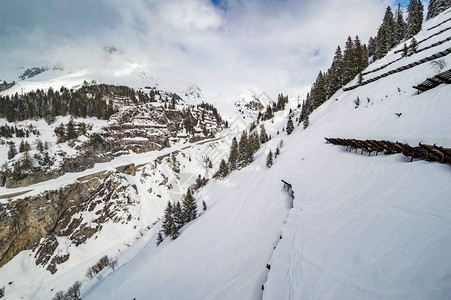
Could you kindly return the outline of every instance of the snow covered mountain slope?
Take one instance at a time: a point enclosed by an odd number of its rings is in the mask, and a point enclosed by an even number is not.
[[[451,177],[450,166],[422,161],[409,162],[403,155],[371,156],[345,152],[343,148],[326,144],[324,137],[398,140],[414,145],[419,142],[451,147],[450,85],[443,85],[419,95],[412,87],[437,73],[429,64],[424,64],[348,92],[338,92],[310,116],[310,126],[305,131],[299,125],[289,137],[281,129],[285,126],[286,115],[279,114],[265,125],[274,138],[260,149],[253,164],[241,171],[232,173],[226,180],[213,180],[196,196],[198,201],[205,200],[210,208],[184,230],[176,241],[165,240],[158,248],[151,242],[132,260],[107,277],[83,287],[85,299],[159,298],[164,299],[270,299],[448,299],[451,295],[451,261],[448,256],[451,245]],[[272,168],[265,168],[266,153],[275,149],[282,139],[284,145]],[[292,210],[289,197],[282,187],[281,178],[292,184],[295,195]],[[434,22],[442,22],[445,14],[425,24],[425,28]],[[447,56],[443,59],[450,66],[451,58]],[[354,108],[358,96],[361,104]]]
[[[451,261],[449,257],[451,246],[451,166],[419,160],[411,163],[401,154],[390,156],[346,152],[343,148],[326,143],[324,137],[396,140],[414,145],[420,142],[451,147],[450,85],[441,85],[420,95],[411,87],[438,73],[432,64],[426,63],[347,92],[340,91],[310,115],[310,126],[304,130],[300,125],[288,136],[284,129],[290,107],[298,117],[297,101],[289,102],[286,110],[276,112],[274,118],[265,122],[266,131],[273,137],[255,154],[253,163],[222,180],[212,179],[194,194],[200,217],[184,226],[176,240],[166,239],[156,248],[156,242],[166,202],[177,202],[199,175],[211,178],[221,159],[228,157],[232,136],[238,136],[248,121],[235,123],[215,138],[195,143],[177,143],[160,151],[123,155],[107,163],[98,163],[91,169],[76,173],[68,173],[54,180],[15,190],[34,197],[50,189],[58,190],[74,182],[96,181],[96,173],[112,172],[117,179],[112,185],[102,185],[97,195],[110,194],[117,204],[130,204],[120,208],[118,223],[105,214],[104,223],[96,222],[105,205],[96,197],[91,197],[94,209],[67,216],[69,225],[81,220],[80,226],[89,229],[99,225],[104,227],[80,244],[73,243],[72,236],[56,236],[58,244],[49,258],[61,260],[54,275],[48,271],[48,265],[36,265],[37,250],[24,250],[0,268],[0,285],[8,299],[50,299],[60,290],[66,290],[76,279],[82,282],[82,299],[262,299],[449,299],[451,295]],[[451,46],[449,42],[400,60],[371,76],[382,73],[423,58]],[[119,261],[117,269],[105,268],[90,278],[87,273],[105,254]],[[446,23],[429,32],[429,28],[444,21],[449,15],[443,14],[425,23],[418,40],[441,30]],[[369,66],[370,71],[400,57],[392,50],[385,58]],[[281,152],[270,169],[265,166],[268,151],[275,152],[277,146]],[[137,170],[120,175],[114,168],[133,163]],[[283,188],[282,179],[293,185],[294,201]],[[27,80],[35,82],[59,70],[49,70]],[[236,111],[231,101],[222,106],[230,115]],[[6,204],[19,196],[7,196],[0,204]],[[80,85],[87,76],[80,73],[76,80]],[[115,183],[123,189],[109,193]],[[451,64],[450,55],[443,58],[447,66]],[[7,210],[0,220],[4,222],[9,217]],[[209,209],[200,212],[204,200]],[[247,93],[242,103],[254,98]],[[215,168],[207,167],[207,156]],[[48,86],[47,80],[42,80],[42,87]]]

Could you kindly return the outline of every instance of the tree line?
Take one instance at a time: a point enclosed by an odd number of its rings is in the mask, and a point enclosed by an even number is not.
[[[82,118],[91,117],[96,117],[99,119],[108,119],[111,115],[117,111],[110,102],[104,99],[112,95],[129,98],[133,102],[143,101],[146,102],[152,100],[148,96],[140,91],[136,91],[125,86],[117,86],[102,84],[89,84],[85,83],[79,90],[68,89],[62,86],[58,91],[50,88],[46,91],[40,89],[22,94],[17,93],[13,95],[0,96],[0,117],[6,118],[8,122],[10,122],[44,118],[48,123],[52,123],[57,116],[64,116],[69,115]]]
[[[410,39],[420,31],[422,27],[424,8],[420,0],[411,0],[408,5],[407,10],[407,17],[405,20],[404,15],[403,8],[399,3],[396,8],[394,14],[390,6],[387,7],[385,13],[382,23],[378,29],[376,37],[369,37],[368,46],[369,56],[370,60],[375,60],[383,57],[395,46],[406,39]],[[416,46],[413,40],[412,49]],[[407,56],[407,48],[405,53]]]
[[[368,46],[362,44],[358,36],[353,39],[349,36],[346,41],[344,50],[339,46],[337,47],[330,68],[325,72],[320,71],[307,96],[303,102],[299,119],[299,123],[304,121],[304,129],[309,125],[308,115],[333,95],[337,91],[358,75],[359,82],[363,81],[362,71],[368,66],[369,62],[384,57],[388,51],[401,42],[416,35],[421,29],[423,18],[423,6],[420,0],[410,0],[407,10],[407,19],[404,18],[403,8],[399,3],[394,14],[391,8],[387,7],[382,23],[378,29],[376,37],[369,37]],[[417,43],[413,38],[408,52],[407,45],[405,45],[404,55],[408,55],[416,51]]]

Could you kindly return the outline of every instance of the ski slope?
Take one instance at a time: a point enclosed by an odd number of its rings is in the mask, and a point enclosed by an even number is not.
[[[285,125],[287,115],[278,115],[273,123],[267,121],[267,131],[275,137],[260,149],[253,164],[241,171],[232,173],[226,180],[210,182],[197,197],[198,201],[205,200],[210,208],[185,228],[180,237],[174,241],[165,240],[158,248],[151,242],[135,258],[107,277],[83,287],[83,297],[87,299],[154,299],[348,299],[449,299],[451,295],[451,261],[449,257],[451,246],[451,166],[421,161],[409,162],[403,155],[371,156],[345,152],[343,148],[326,144],[324,137],[397,140],[414,145],[419,142],[451,147],[450,86],[445,84],[418,96],[412,86],[435,74],[435,70],[427,63],[348,92],[338,92],[310,116],[310,126],[304,131],[300,125],[289,137],[281,130]],[[284,143],[281,153],[270,170],[265,167],[266,153],[274,150],[282,138]],[[295,192],[294,206],[291,210],[290,198],[282,188],[281,178],[291,183]],[[430,21],[439,23],[446,13]],[[360,106],[356,109],[354,101],[359,96]],[[445,57],[446,64],[451,65],[451,58]],[[403,113],[399,119],[394,113]],[[265,267],[269,262],[271,269]]]

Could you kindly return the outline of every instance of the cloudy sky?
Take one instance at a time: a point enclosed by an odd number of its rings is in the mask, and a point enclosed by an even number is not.
[[[65,68],[90,67],[104,67],[112,61],[105,58],[104,46],[115,46],[124,59],[139,62],[147,71],[164,82],[169,82],[180,89],[196,83],[210,94],[243,90],[249,88],[272,93],[283,92],[293,94],[312,83],[320,69],[327,69],[337,45],[343,45],[348,35],[359,35],[364,42],[375,33],[382,20],[386,5],[396,5],[399,1],[389,0],[173,0],[39,0],[0,0],[0,78],[5,77],[2,73],[20,66],[59,65]],[[404,0],[400,3],[406,6],[408,1]]]

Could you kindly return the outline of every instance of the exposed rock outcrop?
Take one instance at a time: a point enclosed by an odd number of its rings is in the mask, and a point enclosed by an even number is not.
[[[9,202],[0,206],[0,267],[5,264],[21,251],[32,249],[35,253],[36,264],[44,266],[54,274],[57,270],[57,265],[69,259],[70,254],[67,250],[59,249],[59,237],[67,237],[72,245],[77,246],[85,242],[102,229],[104,222],[118,222],[127,223],[134,218],[128,210],[136,204],[132,195],[136,193],[134,189],[119,172],[101,172],[95,177],[66,186],[57,191],[49,191],[39,195]]]

